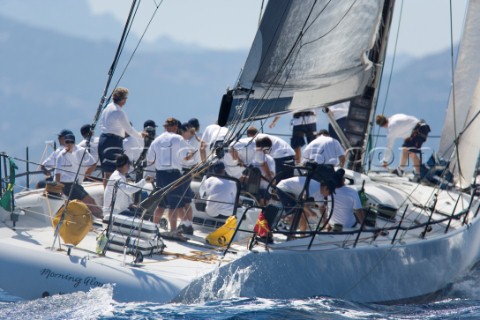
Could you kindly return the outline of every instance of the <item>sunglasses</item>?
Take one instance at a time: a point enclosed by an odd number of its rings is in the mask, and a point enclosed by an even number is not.
[[[69,141],[65,141],[66,144],[74,144],[75,142],[70,140]]]

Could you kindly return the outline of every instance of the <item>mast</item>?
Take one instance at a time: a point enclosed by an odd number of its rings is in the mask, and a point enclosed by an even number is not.
[[[231,103],[222,103],[221,117],[222,123],[234,123],[257,120],[288,112],[296,112],[331,105],[341,101],[345,101],[364,94],[366,87],[370,85],[374,76],[374,63],[366,56],[373,50],[378,37],[378,29],[382,23],[382,16],[385,0],[340,1],[322,0],[277,0],[268,4],[240,77],[233,91]]]
[[[395,0],[385,0],[380,25],[378,31],[378,36],[375,45],[369,53],[369,59],[375,64],[375,70],[371,82],[365,89],[362,95],[351,100],[350,105],[345,132],[345,136],[350,143],[351,148],[348,152],[347,159],[347,167],[355,171],[360,172],[364,171],[363,166],[368,146],[368,142],[373,122],[373,118],[375,111],[375,106],[377,99],[379,86],[383,69],[384,61],[393,14]]]
[[[92,129],[89,134],[87,138],[87,145],[80,161],[80,164],[82,164],[87,150],[90,146],[90,141],[92,137],[92,133],[94,130],[103,108],[104,103],[106,99],[106,95],[111,82],[113,78],[114,72],[122,52],[129,31],[134,18],[137,6],[137,0],[133,0],[127,21],[124,28],[121,39],[116,52],[113,62],[109,71],[109,76],[106,84],[98,107],[92,125]],[[64,206],[65,208],[62,213],[58,223],[55,229],[54,235],[54,239],[50,250],[54,250],[56,241],[59,235],[60,230],[65,218],[67,211],[68,205],[71,199],[71,190],[68,198]],[[79,166],[76,173],[75,178],[75,182],[77,180],[81,167]]]

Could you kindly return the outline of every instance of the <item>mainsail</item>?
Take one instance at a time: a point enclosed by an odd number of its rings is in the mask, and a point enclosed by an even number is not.
[[[269,2],[264,14],[240,78],[233,93],[233,107],[230,112],[229,120],[257,119],[292,110],[302,110],[326,105],[351,98],[362,94],[374,71],[368,53],[374,45],[382,14],[383,0],[373,0],[357,1],[353,0],[339,1],[325,0],[321,1],[305,0],[277,0]]]
[[[475,174],[480,147],[480,140],[478,136],[479,128],[477,116],[480,110],[480,89],[479,85],[480,67],[480,61],[477,56],[480,51],[480,9],[480,1],[469,1],[462,39],[460,44],[458,60],[455,70],[455,80],[450,97],[439,149],[439,155],[451,161],[450,168],[454,172],[455,180],[462,189],[470,185]]]

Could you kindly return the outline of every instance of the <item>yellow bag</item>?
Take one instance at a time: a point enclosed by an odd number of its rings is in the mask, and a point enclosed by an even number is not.
[[[81,242],[86,235],[91,229],[93,224],[91,214],[86,204],[78,200],[71,200],[68,204],[66,213],[62,224],[59,231],[59,234],[65,243],[76,245]],[[60,221],[60,219],[65,208],[64,204],[57,212],[53,220],[53,225],[55,229]]]
[[[225,246],[229,244],[232,239],[237,224],[237,220],[235,216],[230,216],[226,221],[223,226],[222,226],[208,235],[205,239],[208,244],[219,246]]]

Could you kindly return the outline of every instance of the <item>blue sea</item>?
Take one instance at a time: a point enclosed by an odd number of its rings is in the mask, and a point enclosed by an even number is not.
[[[254,298],[234,298],[212,301],[196,304],[118,303],[112,299],[112,286],[93,289],[86,293],[81,292],[77,293],[49,297],[32,301],[24,301],[0,291],[0,319],[76,319],[220,319],[403,319],[480,319],[480,289],[478,284],[480,279],[480,267],[476,267],[469,275],[459,280],[443,298],[425,304],[381,305],[356,303],[339,299],[324,297],[318,297],[306,299],[278,300]]]

